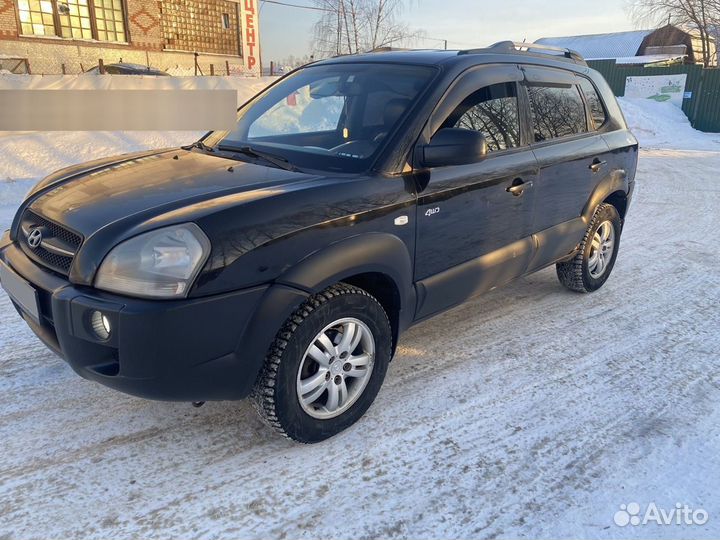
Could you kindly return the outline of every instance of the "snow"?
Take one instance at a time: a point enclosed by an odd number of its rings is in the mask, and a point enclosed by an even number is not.
[[[629,126],[637,138],[643,148],[666,148],[676,150],[705,150],[716,151],[720,150],[720,133],[705,133],[695,130],[682,110],[668,102],[657,102],[653,100],[641,98],[624,98],[618,98]]]
[[[697,133],[674,106],[642,100],[622,100],[622,106],[642,145],[635,198],[629,214],[616,267],[602,291],[586,296],[562,290],[551,268],[522,279],[412,328],[404,337],[376,402],[357,426],[317,446],[301,446],[278,437],[263,426],[248,403],[210,403],[201,408],[135,399],[81,379],[36,339],[0,293],[0,537],[35,538],[192,538],[361,537],[713,538],[720,536],[720,368],[719,364],[720,288],[716,249],[708,242],[716,236],[720,135]],[[170,144],[173,136],[30,134],[0,136],[0,177],[14,179],[0,184],[0,227],[5,227],[29,182],[58,166],[136,147]],[[706,525],[649,525],[617,527],[613,514],[630,501],[672,509],[677,502],[709,512]],[[27,144],[34,145],[18,159],[13,155]]]

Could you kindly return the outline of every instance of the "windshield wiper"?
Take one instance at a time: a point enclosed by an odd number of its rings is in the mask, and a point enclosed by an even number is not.
[[[197,141],[190,144],[191,145],[182,146],[180,147],[184,150],[190,150],[193,148],[197,148],[207,152],[214,152],[215,150],[214,148],[205,144],[205,143],[201,141]]]
[[[279,168],[290,171],[298,171],[297,167],[292,164],[284,157],[274,154],[255,149],[249,146],[236,147],[232,146],[221,145],[217,148],[222,151],[225,150],[242,154],[252,158],[263,160]]]

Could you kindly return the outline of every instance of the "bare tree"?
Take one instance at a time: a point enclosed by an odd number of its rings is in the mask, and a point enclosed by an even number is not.
[[[325,11],[315,26],[313,48],[315,55],[320,57],[342,54],[355,54],[385,46],[407,43],[423,34],[418,31],[413,31],[401,20],[404,7],[403,0],[314,0],[317,6]]]
[[[714,52],[710,59],[712,64],[716,66],[720,65],[720,56],[718,52],[718,43],[720,40],[720,0],[706,0],[709,7],[708,16],[709,26],[707,30],[710,39],[714,41]]]
[[[697,32],[701,47],[701,56],[702,62],[705,67],[712,65],[714,53],[713,41],[717,33],[717,28],[720,23],[720,0],[632,0],[630,9],[632,17],[637,24],[647,25],[655,27],[665,23],[671,23]]]

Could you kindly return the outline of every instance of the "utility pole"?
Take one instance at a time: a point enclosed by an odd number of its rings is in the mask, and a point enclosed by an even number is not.
[[[337,14],[337,42],[336,47],[337,51],[337,55],[341,55],[341,46],[342,34],[341,17],[340,10],[338,7]]]

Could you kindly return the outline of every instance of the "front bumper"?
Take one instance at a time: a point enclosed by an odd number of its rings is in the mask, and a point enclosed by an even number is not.
[[[237,351],[243,350],[243,337],[256,309],[270,286],[265,285],[213,297],[167,301],[143,300],[105,293],[92,288],[73,285],[65,279],[36,265],[5,234],[0,242],[0,259],[15,274],[31,284],[37,292],[39,317],[38,321],[14,299],[15,307],[38,337],[61,357],[81,376],[126,393],[152,399],[180,401],[199,401],[243,398],[248,394],[254,382],[259,364],[258,359],[241,358]],[[111,323],[111,334],[107,340],[99,339],[92,329],[89,317],[95,309],[105,315]]]

